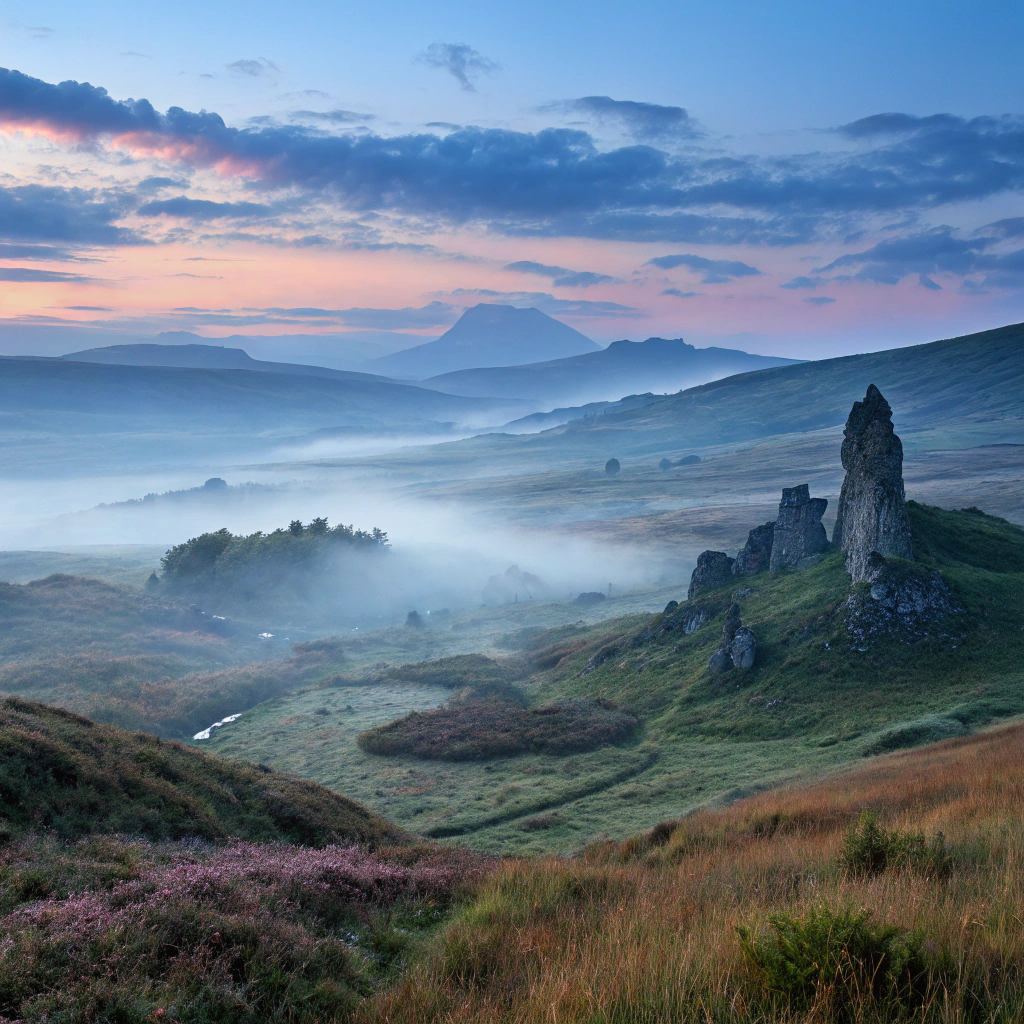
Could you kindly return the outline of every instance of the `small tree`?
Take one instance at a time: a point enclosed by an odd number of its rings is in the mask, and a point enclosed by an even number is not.
[[[659,470],[666,471],[673,467],[673,463],[667,458],[662,458],[658,464]]]
[[[290,522],[289,527],[289,531],[292,536],[300,536],[303,532],[303,522],[297,519]]]
[[[620,471],[621,467],[619,462],[615,457],[608,460],[605,466],[605,472],[610,477],[615,477]]]
[[[323,517],[319,517],[312,520],[308,528],[308,532],[314,535],[319,536],[325,535],[328,531],[328,520]]]

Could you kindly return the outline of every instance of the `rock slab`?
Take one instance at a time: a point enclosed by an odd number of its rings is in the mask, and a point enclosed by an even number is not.
[[[769,571],[774,538],[775,522],[771,521],[750,531],[744,548],[739,551],[732,569],[733,573],[737,575],[751,575]]]
[[[821,520],[828,504],[827,499],[810,497],[808,484],[783,489],[778,515],[774,527],[769,569],[774,572],[786,568],[794,568],[806,557],[823,552],[828,548],[828,537]]]
[[[691,576],[691,580],[688,590],[688,600],[692,600],[695,595],[700,591],[714,588],[730,582],[734,560],[724,552],[705,550],[698,557],[696,566]]]
[[[912,559],[911,529],[906,510],[904,481],[902,475],[903,453],[901,440],[894,432],[891,407],[874,384],[868,387],[864,401],[854,403],[844,431],[841,458],[846,474],[842,488],[832,543],[846,553],[846,567],[855,583],[868,578],[869,568],[868,559],[873,551],[883,556]]]
[[[729,607],[723,627],[722,646],[709,660],[708,669],[714,673],[723,673],[735,669],[746,670],[752,668],[756,659],[756,636],[750,628],[742,625],[739,605],[734,603]]]

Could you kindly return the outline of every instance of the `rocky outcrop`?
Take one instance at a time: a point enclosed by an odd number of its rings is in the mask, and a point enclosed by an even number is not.
[[[721,673],[736,669],[746,670],[753,667],[756,657],[756,638],[752,630],[742,625],[739,605],[734,603],[728,610],[723,628],[722,645],[709,660],[708,669],[715,673]]]
[[[842,488],[833,539],[833,544],[847,553],[846,567],[854,582],[867,579],[869,557],[871,553],[908,559],[912,558],[911,530],[905,507],[905,493],[902,475],[903,452],[901,440],[894,432],[891,407],[874,384],[868,387],[864,401],[854,403],[845,428],[841,457],[846,474]]]
[[[821,519],[827,507],[827,499],[810,497],[808,484],[804,484],[797,487],[784,488],[774,529],[770,561],[770,571],[796,567],[805,558],[825,551],[828,547],[828,538]]]
[[[691,601],[695,595],[702,590],[712,589],[730,582],[734,560],[723,552],[705,550],[698,557],[696,566],[692,574],[687,596]]]
[[[945,638],[956,644],[953,618],[963,613],[963,609],[938,572],[889,562],[877,552],[872,552],[865,558],[863,580],[871,585],[865,590],[859,588],[849,595],[843,608],[847,632],[855,649],[865,651],[873,641],[885,638],[911,643],[930,637]]]
[[[744,548],[740,550],[732,567],[732,572],[737,575],[751,575],[769,571],[774,537],[775,523],[772,521],[751,530]]]

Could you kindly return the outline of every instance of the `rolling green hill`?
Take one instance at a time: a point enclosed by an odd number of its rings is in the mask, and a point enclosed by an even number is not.
[[[253,756],[349,793],[412,830],[490,850],[575,850],[598,834],[619,836],[755,788],[824,771],[880,752],[967,733],[988,722],[1024,713],[1020,668],[1024,653],[1024,529],[974,510],[948,511],[909,503],[917,562],[900,564],[907,578],[929,581],[939,572],[954,613],[864,639],[850,613],[865,589],[853,590],[837,551],[805,570],[745,577],[652,617],[636,615],[525,636],[512,643],[519,651],[486,667],[478,659],[393,668],[356,686],[334,685],[285,695],[253,710],[214,737],[210,746],[225,756]],[[640,718],[642,731],[619,742],[560,756],[537,750],[467,762],[436,748],[444,736],[434,736],[427,757],[398,752],[388,757],[357,747],[357,731],[385,724],[397,684],[476,688],[511,683],[533,708],[544,709],[574,700],[604,700]],[[750,672],[710,673],[707,662],[719,646],[727,610],[734,600],[758,639],[758,660]],[[416,729],[433,718],[419,714]]]
[[[282,841],[321,846],[329,843],[374,846],[401,841],[401,831],[354,802],[316,784],[283,776],[268,769],[221,760],[185,746],[99,724],[60,709],[9,697],[0,702],[0,829],[6,838],[29,831],[52,831],[65,838],[101,833],[122,833],[156,839],[174,839],[191,836],[212,839],[235,837],[256,841]]]

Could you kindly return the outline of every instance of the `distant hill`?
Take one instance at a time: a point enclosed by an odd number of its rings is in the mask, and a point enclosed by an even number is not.
[[[470,458],[490,464],[498,457],[519,465],[574,465],[582,458],[604,460],[612,451],[619,457],[651,457],[711,445],[748,441],[775,435],[843,426],[853,402],[863,398],[868,385],[875,382],[892,406],[897,430],[907,445],[925,431],[929,448],[1024,441],[1024,323],[967,336],[877,352],[777,367],[732,376],[618,412],[574,420],[542,432],[511,437],[495,435],[457,442],[445,448],[444,455],[465,465]]]
[[[389,378],[378,375],[311,365],[263,361],[251,358],[243,349],[195,343],[181,344],[144,343],[107,346],[62,355],[63,360],[115,365],[217,369],[239,369],[299,376],[312,376],[338,380],[372,381],[390,383]]]
[[[97,431],[141,431],[148,427],[187,428],[193,434],[206,431],[239,430],[253,431],[318,429],[329,426],[436,432],[456,424],[499,423],[527,410],[520,404],[443,395],[434,390],[338,371],[325,371],[329,376],[233,369],[120,365],[59,359],[0,357],[0,404],[6,424],[64,430]]]
[[[423,380],[424,385],[452,394],[497,397],[516,397],[547,402],[579,404],[617,400],[627,395],[647,392],[666,393],[680,390],[739,373],[769,367],[796,364],[797,360],[751,354],[737,350],[716,348],[698,349],[680,339],[651,338],[643,342],[617,341],[605,349],[574,356],[524,365],[460,370]]]
[[[522,309],[506,305],[480,304],[467,310],[455,325],[439,338],[425,344],[373,360],[367,364],[367,368],[389,376],[418,380],[471,367],[499,367],[516,365],[547,359],[569,357],[599,350],[599,346],[581,333],[533,308]]]
[[[401,840],[400,830],[362,806],[322,786],[243,763],[225,761],[179,744],[98,724],[66,711],[11,696],[0,702],[0,827],[8,836],[31,830],[51,830],[63,837],[115,832],[158,840],[196,836],[208,839],[235,837],[259,841],[283,841],[321,846],[330,843],[377,846]]]

